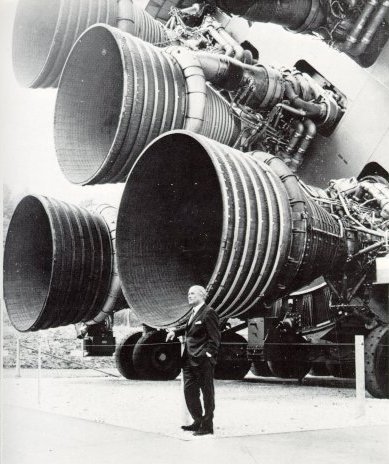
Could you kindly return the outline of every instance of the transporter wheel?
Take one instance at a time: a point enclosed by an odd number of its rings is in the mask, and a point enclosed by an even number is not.
[[[138,341],[134,349],[133,358],[134,367],[140,379],[147,380],[174,380],[180,372],[180,366],[181,350],[179,341],[172,341],[166,342],[166,331],[152,331],[142,336]]]
[[[308,358],[309,353],[307,341],[300,335],[294,333],[284,334],[274,331],[273,334],[269,335],[265,344],[266,356],[268,360],[268,365],[274,376],[284,378],[301,380],[308,374],[312,366]]]
[[[297,379],[301,380],[309,373],[310,369],[310,364],[303,362],[299,363],[290,359],[286,361],[270,361],[269,366],[274,376],[282,378],[293,379]]]
[[[256,360],[258,361],[253,361],[250,369],[252,373],[256,376],[265,377],[271,377],[273,374],[270,369],[267,362],[265,361],[260,361]]]
[[[377,327],[371,331],[365,339],[365,368],[366,388],[371,395],[378,398],[389,398],[389,326],[387,325]]]
[[[310,374],[314,376],[329,376],[330,374],[325,362],[317,362],[312,364],[312,368],[311,369]]]
[[[244,378],[250,369],[250,363],[247,358],[247,340],[242,336],[233,332],[222,334],[221,343],[214,375],[216,379],[233,380],[239,380]]]
[[[355,364],[353,363],[335,363],[327,362],[326,366],[330,374],[331,375],[335,377],[344,378],[355,378]]]
[[[137,342],[142,336],[142,332],[137,332],[124,338],[118,345],[115,352],[115,360],[116,366],[120,374],[124,377],[128,379],[137,379],[138,376],[134,368],[133,359],[133,355],[134,347]]]

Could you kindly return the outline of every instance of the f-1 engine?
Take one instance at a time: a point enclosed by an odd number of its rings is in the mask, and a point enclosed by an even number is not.
[[[370,383],[378,386],[371,389],[378,396],[387,396],[387,374],[384,369],[379,373],[375,366],[387,359],[386,342],[389,317],[387,280],[377,268],[377,261],[388,263],[388,219],[389,185],[383,178],[345,179],[334,181],[324,190],[305,185],[278,157],[259,151],[243,153],[191,133],[176,131],[162,136],[146,148],[129,174],[120,206],[117,235],[119,273],[126,298],[142,320],[154,327],[175,326],[185,322],[188,313],[187,306],[183,305],[186,289],[195,276],[208,289],[208,303],[226,320],[232,318],[253,319],[276,315],[277,325],[270,330],[262,353],[255,353],[255,343],[251,351],[253,362],[261,363],[260,355],[270,364],[273,374],[282,377],[303,377],[317,360],[332,351],[332,364],[337,337],[346,343],[357,333],[368,334],[372,328],[381,332],[379,344],[382,350],[369,375]],[[314,306],[312,293],[305,293],[306,302],[292,293],[323,275],[328,286]],[[272,313],[272,307],[284,299],[286,303],[277,313]],[[314,322],[307,317],[314,311],[323,313]],[[350,354],[343,361],[348,367],[353,361]],[[294,349],[294,345],[304,345],[303,349]]]
[[[214,13],[219,9],[230,14],[240,16],[252,22],[274,23],[282,26],[293,33],[311,34],[322,39],[332,47],[348,55],[359,64],[364,67],[369,67],[375,62],[389,36],[388,16],[389,4],[386,0],[291,0],[284,1],[278,0],[244,0],[239,2],[228,0],[208,0],[201,2],[197,2],[185,0],[176,0],[173,4],[182,9],[181,17],[190,24],[199,23],[204,15],[210,11]],[[146,9],[162,20],[166,20],[168,11],[163,7],[164,1],[152,0]]]
[[[14,211],[9,227],[5,245],[4,262],[4,297],[9,317],[14,327],[21,332],[26,332],[52,328],[83,322],[87,326],[101,323],[116,311],[126,307],[117,270],[116,255],[116,222],[117,210],[110,205],[102,205],[94,212],[51,198],[35,195],[28,195],[21,200]]]

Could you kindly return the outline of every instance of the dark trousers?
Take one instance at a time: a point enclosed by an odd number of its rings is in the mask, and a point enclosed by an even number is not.
[[[193,365],[188,358],[186,358],[183,366],[184,384],[184,393],[187,406],[192,417],[195,422],[201,422],[203,428],[205,429],[213,427],[213,418],[215,406],[215,401],[214,384],[213,380],[214,376],[214,365],[206,358],[202,359],[199,365]],[[203,396],[204,414],[200,399],[200,390]]]

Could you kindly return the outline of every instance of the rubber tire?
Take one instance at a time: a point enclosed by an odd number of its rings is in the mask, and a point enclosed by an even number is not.
[[[272,377],[273,375],[266,361],[253,361],[250,369],[252,373],[256,376],[263,377]]]
[[[310,371],[310,375],[315,376],[327,376],[331,375],[327,367],[325,362],[320,362],[318,363],[313,363]]]
[[[247,340],[242,336],[233,332],[222,334],[221,343],[214,375],[215,379],[232,380],[240,380],[244,378],[250,369],[250,363],[247,358]]]
[[[134,368],[140,379],[147,380],[174,380],[179,374],[181,367],[181,350],[179,340],[166,342],[166,331],[153,331],[145,334],[139,339],[134,348],[133,358]]]
[[[292,364],[286,364],[281,361],[269,361],[269,366],[274,376],[282,378],[291,379],[303,379],[309,372],[312,366],[308,363]]]
[[[265,345],[265,355],[268,360],[268,364],[271,371],[275,377],[290,379],[296,379],[301,380],[308,374],[312,366],[310,361],[308,361],[309,345],[304,338],[300,335],[292,333],[282,334],[275,329],[273,333],[269,332]]]
[[[326,366],[330,374],[331,375],[335,377],[342,378],[355,378],[355,365],[354,363],[350,363],[334,364],[330,362],[327,362]]]
[[[296,379],[301,380],[308,374],[312,367],[311,362],[305,360],[306,352],[299,346],[295,347],[287,344],[290,343],[302,343],[303,341],[302,337],[296,337],[287,342],[283,348],[279,347],[279,352],[277,357],[274,361],[270,356],[268,363],[270,369],[274,376],[289,379]],[[272,343],[271,338],[267,338],[267,343]],[[275,339],[274,342],[279,342],[280,340]]]
[[[141,331],[131,334],[124,338],[122,340],[118,345],[115,351],[115,360],[116,366],[120,374],[127,379],[137,379],[138,376],[134,368],[133,361],[133,353],[135,345],[142,336],[142,332]]]
[[[374,328],[368,335],[365,340],[365,367],[366,389],[373,397],[380,398],[389,398],[389,325],[384,325]]]

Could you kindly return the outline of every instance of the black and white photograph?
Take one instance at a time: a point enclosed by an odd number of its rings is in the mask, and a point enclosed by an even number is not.
[[[252,464],[385,464],[389,456],[389,0],[0,0],[0,149],[2,181],[1,328],[0,461],[4,464],[111,464],[121,462],[136,464]]]

